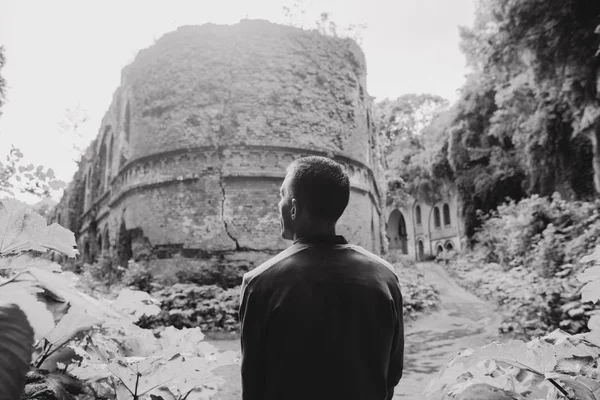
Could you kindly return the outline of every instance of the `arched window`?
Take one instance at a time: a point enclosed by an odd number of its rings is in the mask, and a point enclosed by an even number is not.
[[[97,239],[97,253],[100,254],[102,253],[102,248],[103,250],[102,243],[102,237],[100,234]]]
[[[421,213],[421,209],[420,205],[417,205],[415,209],[416,224],[419,225],[423,224],[422,223]]]
[[[401,212],[396,208],[390,215],[387,226],[387,236],[390,241],[390,248],[395,249],[400,248],[403,254],[408,254],[408,236],[405,218]]]
[[[450,210],[449,206],[446,202],[443,207],[443,211],[444,225],[447,226],[451,225]]]
[[[104,236],[103,240],[103,244],[104,246],[103,251],[107,254],[109,253],[110,249],[110,245],[108,228],[105,228],[103,236]]]
[[[435,228],[439,228],[441,227],[441,223],[440,212],[439,208],[436,206],[434,209],[434,226]]]

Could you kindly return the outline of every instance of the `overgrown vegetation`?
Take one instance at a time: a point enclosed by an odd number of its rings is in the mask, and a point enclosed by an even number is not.
[[[216,277],[209,267],[200,261],[198,268],[180,270],[172,282],[154,276],[142,262],[130,262],[127,268],[118,268],[118,274],[106,273],[112,268],[105,260],[95,264],[85,264],[78,282],[78,288],[88,294],[113,300],[126,288],[148,292],[160,308],[160,312],[142,317],[135,323],[140,327],[159,332],[170,326],[177,328],[199,328],[207,335],[220,337],[222,333],[236,335],[239,331],[240,284],[245,268],[218,268],[213,265],[212,270],[221,272]],[[398,254],[392,253],[386,257],[398,268],[402,289],[404,304],[404,318],[409,321],[436,308],[439,302],[439,295],[435,287],[425,282],[423,275],[413,264],[401,259]]]
[[[373,111],[374,123],[379,136],[380,150],[386,171],[387,189],[387,204],[402,203],[408,195],[421,198],[429,202],[436,202],[443,193],[442,189],[445,184],[445,175],[433,170],[433,166],[437,164],[438,155],[444,142],[442,127],[448,123],[447,113],[448,101],[438,96],[429,94],[406,94],[394,100],[385,99],[379,102],[375,103]]]
[[[551,199],[535,196],[517,202],[512,201],[500,206],[496,211],[482,217],[482,226],[475,236],[476,244],[473,250],[456,258],[448,267],[448,271],[458,278],[458,282],[481,297],[497,303],[506,316],[501,330],[509,335],[527,339],[545,334],[558,328],[573,334],[584,332],[590,315],[599,312],[592,305],[582,300],[581,285],[576,276],[585,266],[579,260],[600,244],[600,202],[568,202],[556,194]]]
[[[419,141],[430,141],[425,152],[410,140],[396,146],[395,151],[408,153],[394,159],[407,163],[389,180],[392,196],[400,197],[406,192],[415,196],[431,193],[430,188],[450,186],[458,192],[462,204],[467,236],[472,238],[478,227],[477,211],[490,212],[509,198],[517,201],[531,195],[550,196],[557,191],[567,200],[590,200],[600,194],[600,96],[597,89],[600,69],[600,2],[593,0],[478,0],[473,28],[460,28],[461,48],[471,69],[457,102],[436,117],[430,125],[419,134]],[[388,133],[383,125],[379,133],[385,137]],[[396,110],[396,117],[401,119],[403,112]]]
[[[123,289],[113,301],[97,299],[75,289],[77,278],[73,273],[63,272],[60,266],[41,256],[48,251],[55,251],[70,257],[76,257],[74,234],[57,224],[47,226],[44,218],[13,200],[1,200],[0,205],[0,261],[0,318],[2,335],[9,337],[1,343],[18,343],[17,350],[32,342],[29,330],[33,329],[33,348],[13,353],[14,364],[0,363],[0,393],[9,395],[11,400],[19,398],[22,390],[24,399],[101,399],[207,399],[222,381],[210,372],[218,366],[236,362],[234,352],[217,355],[217,350],[203,340],[204,336],[199,328],[187,329],[166,328],[157,337],[149,330],[138,327],[133,323],[145,315],[154,315],[161,311],[146,292]],[[27,322],[15,310],[15,305],[27,316]],[[29,369],[13,368],[29,364]],[[22,372],[26,372],[24,392]]]
[[[566,399],[573,400],[578,399],[595,400],[600,398],[600,312],[595,312],[587,322],[588,332],[572,335],[560,329],[555,330],[547,335],[525,342],[518,340],[512,340],[504,344],[493,343],[481,348],[465,350],[444,367],[428,387],[428,394],[436,398],[475,399]],[[577,275],[577,279],[581,284],[581,302],[592,306],[600,301],[600,245],[592,254],[576,261],[587,265],[594,264]]]

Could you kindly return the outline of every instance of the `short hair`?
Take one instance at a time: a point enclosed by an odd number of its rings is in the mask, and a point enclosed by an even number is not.
[[[343,166],[339,163],[329,158],[317,156],[309,156],[297,159],[288,166],[287,171],[290,176],[290,187],[293,197],[297,199],[302,206],[306,208],[309,214],[316,218],[330,222],[336,222],[341,216],[349,203],[350,187],[349,178]]]

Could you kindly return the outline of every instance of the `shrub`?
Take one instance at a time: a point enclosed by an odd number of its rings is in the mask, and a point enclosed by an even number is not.
[[[124,269],[122,280],[123,284],[137,289],[143,291],[147,292],[151,292],[154,286],[153,284],[154,278],[148,269],[147,266],[142,263],[130,260],[126,269]]]
[[[137,324],[144,328],[159,328],[165,326],[173,326],[178,329],[198,327],[204,332],[236,332],[239,328],[240,287],[224,289],[215,285],[176,284],[153,293],[153,297],[160,302],[161,311],[158,315],[141,318]]]
[[[600,202],[567,202],[556,194],[550,199],[535,195],[517,202],[511,201],[502,205],[488,215],[479,215],[484,220],[474,239],[476,243],[475,251],[482,254],[485,262],[497,262],[506,270],[520,266],[536,270],[545,277],[553,276],[563,264],[576,262],[580,257],[593,249],[596,244],[600,242],[600,224]]]
[[[497,302],[507,315],[501,332],[526,339],[542,335],[559,328],[573,334],[580,333],[586,329],[587,321],[595,310],[595,306],[582,303],[576,274],[584,267],[580,262],[582,256],[589,253],[600,241],[600,202],[567,202],[555,195],[550,199],[533,196],[518,202],[509,202],[484,218],[481,230],[476,234],[477,244],[471,253],[462,255],[449,266],[449,272],[459,276],[458,282],[480,296]]]
[[[512,340],[502,344],[496,342],[477,349],[466,349],[449,362],[430,383],[426,395],[430,398],[481,399],[485,398],[504,399],[598,399],[600,392],[600,314],[596,313],[588,320],[586,333],[571,335],[557,328],[549,334],[529,341]],[[600,301],[600,245],[592,254],[577,261],[583,264],[592,262],[595,264],[577,276],[578,281],[583,284],[580,292],[582,303],[592,305]]]

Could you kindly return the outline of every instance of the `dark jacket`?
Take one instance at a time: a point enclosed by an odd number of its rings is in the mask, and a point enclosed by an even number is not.
[[[394,388],[402,377],[404,344],[402,297],[398,278],[392,265],[360,247],[348,244],[342,236],[299,239],[290,247],[243,276],[240,313],[241,328],[243,400],[337,400],[386,400],[392,398]]]

